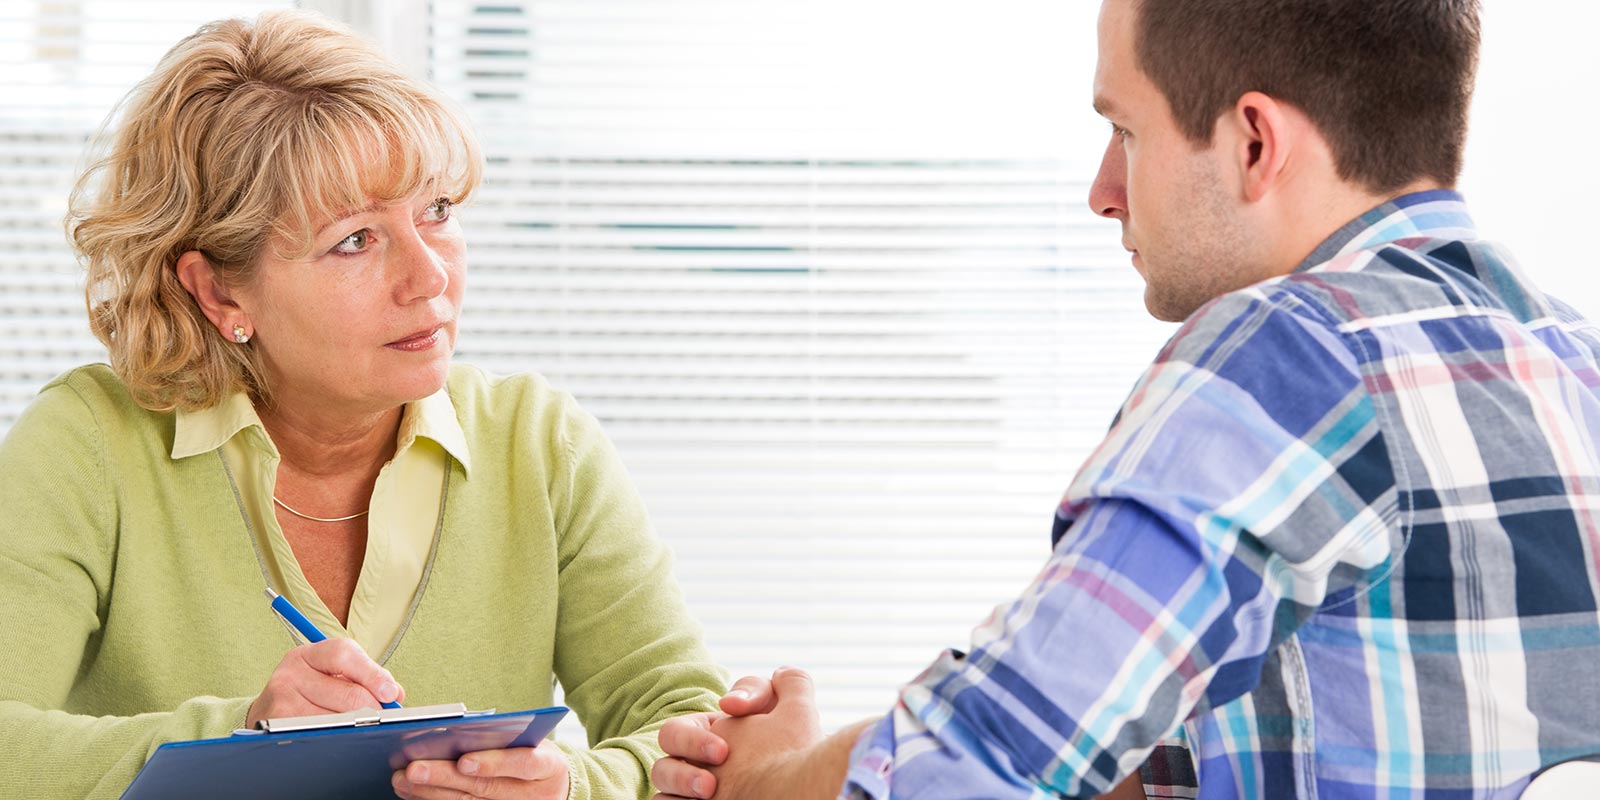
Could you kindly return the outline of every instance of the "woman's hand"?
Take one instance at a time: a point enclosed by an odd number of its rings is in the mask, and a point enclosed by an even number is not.
[[[347,638],[336,638],[297,647],[288,652],[269,678],[266,686],[251,705],[245,727],[254,728],[259,720],[280,717],[342,712],[363,708],[378,708],[384,702],[399,702],[405,693],[387,670],[375,663],[355,641]]]
[[[568,796],[569,766],[565,755],[552,741],[546,740],[537,747],[482,751],[465,754],[455,761],[423,760],[415,761],[393,774],[392,784],[398,797],[409,800],[563,800]]]

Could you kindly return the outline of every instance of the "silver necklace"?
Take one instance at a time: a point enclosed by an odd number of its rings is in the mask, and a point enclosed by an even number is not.
[[[292,514],[305,519],[318,522],[329,523],[346,521],[360,517],[369,513],[370,509],[346,516],[334,518],[325,518],[309,515],[298,511],[285,503],[273,495],[272,499],[278,505]]]

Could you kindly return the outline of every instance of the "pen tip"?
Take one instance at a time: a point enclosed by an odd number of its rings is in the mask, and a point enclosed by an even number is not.
[[[264,594],[270,599],[277,599],[280,595],[270,587],[266,587],[264,590]]]

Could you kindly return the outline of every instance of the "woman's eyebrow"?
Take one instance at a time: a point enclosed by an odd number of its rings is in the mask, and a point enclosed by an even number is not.
[[[319,238],[324,235],[332,228],[355,216],[375,211],[382,207],[382,203],[372,202],[361,208],[350,209],[336,213],[330,220],[316,230],[314,237]]]

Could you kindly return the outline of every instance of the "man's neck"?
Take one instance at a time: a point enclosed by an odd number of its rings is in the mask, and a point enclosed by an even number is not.
[[[1398,197],[1422,191],[1452,188],[1431,179],[1422,179],[1385,194],[1375,194],[1360,187],[1341,182],[1338,189],[1306,196],[1304,201],[1291,209],[1280,229],[1282,233],[1278,247],[1272,255],[1272,262],[1279,267],[1279,274],[1287,274],[1300,266],[1320,245],[1346,225],[1367,212]]]

